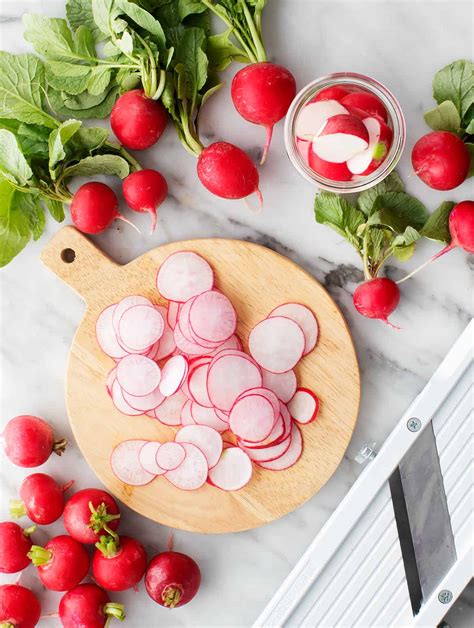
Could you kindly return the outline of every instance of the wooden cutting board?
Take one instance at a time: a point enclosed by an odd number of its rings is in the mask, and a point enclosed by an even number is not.
[[[113,494],[139,513],[168,526],[203,533],[235,532],[256,527],[289,513],[314,495],[330,478],[339,464],[350,441],[357,417],[360,393],[360,379],[356,355],[348,329],[339,309],[329,295],[315,279],[290,260],[260,245],[237,240],[207,239],[171,243],[157,248],[124,266],[116,264],[73,227],[64,227],[42,251],[42,261],[85,300],[87,309],[73,341],[68,364],[66,391],[68,412],[75,438],[86,460],[100,479]],[[216,286],[229,297],[237,310],[239,321],[238,333],[246,347],[249,330],[275,307],[289,301],[304,303],[315,312],[321,328],[317,348],[296,366],[299,385],[312,389],[321,399],[321,407],[317,422],[303,427],[304,451],[301,459],[294,467],[282,472],[265,471],[255,466],[251,482],[239,492],[225,492],[207,484],[197,491],[187,492],[174,488],[165,478],[158,478],[145,487],[131,487],[120,482],[111,471],[109,457],[115,445],[126,439],[153,439],[164,441],[173,439],[176,428],[167,427],[148,417],[126,417],[116,410],[105,390],[105,378],[115,363],[100,350],[95,337],[95,324],[98,316],[105,307],[130,294],[142,294],[156,303],[162,302],[155,286],[156,270],[170,253],[183,249],[192,250],[204,256],[215,270]]]

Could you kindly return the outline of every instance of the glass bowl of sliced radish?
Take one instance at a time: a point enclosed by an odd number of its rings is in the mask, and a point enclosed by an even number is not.
[[[285,125],[285,144],[290,160],[303,177],[325,190],[341,193],[355,193],[371,187],[383,180],[395,167],[404,149],[406,134],[405,120],[399,103],[387,87],[370,77],[354,73],[335,73],[314,80],[302,89],[294,99],[287,114]]]

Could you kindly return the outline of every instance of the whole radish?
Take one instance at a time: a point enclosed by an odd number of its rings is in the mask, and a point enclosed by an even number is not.
[[[262,203],[262,198],[259,188],[259,174],[253,162],[243,150],[232,144],[225,142],[216,142],[202,150],[198,158],[197,173],[202,184],[212,193],[220,197],[228,199],[238,199],[243,198],[255,192]]]
[[[111,603],[108,593],[105,590],[94,584],[80,584],[65,594],[62,598],[59,605],[59,615],[63,628],[103,628],[109,625],[109,621],[113,618],[117,618],[122,622],[125,618],[124,605],[116,603]]]
[[[99,541],[101,535],[111,530],[115,531],[119,527],[120,517],[119,507],[113,497],[104,490],[93,488],[81,490],[74,494],[66,503],[63,515],[64,526],[69,535],[80,543],[93,544]]]
[[[32,544],[30,536],[36,528],[36,526],[24,529],[14,522],[0,522],[0,572],[5,573],[13,573],[18,572],[24,569],[30,564],[30,560],[27,555],[31,548]]]
[[[188,556],[178,552],[168,551],[159,554],[150,560],[145,577],[145,586],[150,597],[159,604],[169,608],[173,608],[185,605],[193,599],[199,589],[201,581],[201,575],[200,570],[196,562]]]
[[[412,150],[412,164],[416,174],[429,186],[434,189],[443,191],[455,188],[464,182],[468,175],[470,167],[470,155],[466,146],[458,136],[446,131],[435,131],[427,134],[417,141]]]
[[[40,473],[36,473],[26,477],[21,484],[19,494],[20,500],[10,500],[10,512],[12,517],[19,518],[27,515],[35,523],[42,525],[50,524],[57,520],[62,514],[64,509],[64,492],[72,485],[72,481],[61,487],[51,476]]]
[[[41,612],[41,606],[39,601],[32,591],[18,584],[8,584],[0,586],[0,625],[3,628],[34,628],[40,620]]]
[[[46,588],[56,591],[67,591],[78,585],[88,573],[89,565],[89,556],[84,546],[69,536],[65,535],[60,535],[51,539],[44,547],[33,545],[28,555],[33,563],[37,568],[39,578]]]
[[[375,95],[371,93],[363,91],[352,91],[341,99],[340,102],[344,107],[353,107],[363,111],[372,116],[379,116],[386,123],[388,119],[387,111],[382,101]]]
[[[267,136],[263,153],[260,164],[265,163],[271,141],[274,125],[286,115],[290,105],[296,94],[296,83],[292,74],[285,67],[265,61],[246,66],[237,73],[232,82],[231,93],[233,102],[235,107],[242,117],[251,122],[265,127]]]
[[[379,319],[394,327],[388,320],[388,316],[395,310],[399,303],[400,299],[400,292],[396,283],[388,278],[374,278],[358,286],[355,291],[353,297],[354,305],[360,314],[369,318],[374,318]]]
[[[152,169],[144,169],[133,173],[126,177],[122,185],[122,190],[124,198],[128,206],[135,211],[139,212],[150,213],[152,221],[151,230],[152,234],[156,225],[156,210],[166,198],[168,194],[168,188],[166,180],[160,172]]]
[[[64,451],[67,445],[67,439],[55,440],[52,427],[42,418],[30,415],[22,415],[13,418],[8,422],[3,433],[4,450],[6,455],[10,461],[19,466],[24,467],[36,467],[45,463],[53,452],[60,456]]]
[[[127,148],[137,150],[147,149],[157,142],[165,128],[169,117],[161,102],[148,98],[142,90],[136,89],[124,93],[116,102],[111,112],[110,121],[113,132],[121,143]]]
[[[87,234],[96,234],[101,232],[108,228],[115,219],[120,219],[135,228],[137,228],[118,212],[118,203],[117,198],[113,190],[105,184],[100,182],[90,182],[81,186],[74,195],[71,205],[71,217],[73,222],[77,229]]]
[[[135,587],[144,575],[147,563],[145,548],[135,539],[125,536],[119,537],[114,532],[111,536],[101,536],[100,542],[96,543],[97,549],[93,556],[92,567],[94,578],[99,585],[110,591],[121,591]]]

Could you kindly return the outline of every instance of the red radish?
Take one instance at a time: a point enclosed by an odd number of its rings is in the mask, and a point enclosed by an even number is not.
[[[209,468],[206,458],[201,450],[193,444],[187,443],[181,443],[180,445],[185,451],[185,457],[182,463],[175,469],[168,471],[164,476],[176,487],[183,490],[196,490],[205,484],[208,474]]]
[[[40,620],[41,610],[41,606],[37,597],[28,589],[18,584],[6,584],[0,586],[0,625],[5,628],[34,628]]]
[[[303,355],[306,355],[312,351],[316,345],[319,333],[318,323],[312,311],[307,307],[298,303],[287,303],[277,307],[269,314],[269,318],[277,316],[287,317],[297,323],[303,332],[305,337],[305,345]]]
[[[147,441],[139,440],[127,440],[118,444],[111,453],[110,463],[112,470],[118,479],[124,483],[133,486],[142,486],[147,484],[155,478],[155,475],[145,470],[140,463],[140,451]]]
[[[36,526],[24,529],[14,522],[0,522],[0,573],[14,573],[23,570],[30,564],[30,560],[27,555],[31,548],[32,544],[30,536],[36,528]]]
[[[37,472],[26,477],[21,484],[19,492],[20,500],[10,500],[10,512],[12,517],[19,518],[26,515],[35,523],[42,525],[47,525],[52,523],[58,519],[62,514],[64,509],[64,493],[73,483],[72,481],[61,487],[51,476]]]
[[[380,116],[387,123],[388,117],[387,111],[382,101],[378,97],[371,93],[363,91],[354,91],[340,99],[343,106],[354,107],[365,111],[367,114]]]
[[[222,452],[222,439],[218,431],[208,426],[200,425],[190,425],[182,428],[176,435],[175,439],[177,443],[189,443],[194,445],[203,452],[205,456],[210,469],[216,465]]]
[[[119,537],[114,532],[112,536],[102,536],[100,542],[96,544],[97,549],[92,559],[92,571],[97,584],[110,591],[123,591],[136,586],[144,575],[147,563],[146,553],[142,544],[135,539],[125,536]]]
[[[352,180],[352,174],[348,168],[346,162],[340,163],[329,162],[319,158],[310,147],[308,154],[308,164],[317,174],[333,181],[348,181]]]
[[[237,447],[231,447],[224,450],[219,461],[209,472],[209,481],[216,487],[226,491],[234,491],[239,490],[248,484],[252,476],[252,463],[247,453],[243,450]]]
[[[276,316],[266,319],[257,324],[249,334],[249,349],[252,356],[261,367],[274,373],[283,373],[293,368],[302,357],[305,347],[305,337],[301,328],[294,320],[281,316]]]
[[[288,404],[288,409],[293,419],[301,424],[307,424],[315,420],[319,409],[319,400],[313,392],[305,388],[298,388],[294,396]]]
[[[337,86],[333,86],[325,88],[320,91],[312,98],[310,102],[315,102],[331,100],[339,101],[351,92],[351,90],[345,87],[335,85]]]
[[[173,608],[183,606],[192,600],[198,591],[201,583],[201,574],[197,563],[187,555],[170,550],[163,552],[152,558],[147,568],[145,578],[145,584],[148,595],[156,602],[162,606]]]
[[[314,138],[312,144],[312,149],[319,158],[329,162],[337,163],[341,163],[345,162],[358,153],[368,148],[369,142],[369,134],[363,122],[354,116],[347,114],[341,114],[329,118],[325,124]]]
[[[19,466],[24,467],[36,467],[45,463],[53,452],[60,456],[65,450],[67,443],[66,439],[55,440],[52,427],[43,419],[32,415],[22,415],[13,418],[7,424],[3,433],[4,450],[6,455],[10,461]]]
[[[110,602],[110,598],[105,590],[94,584],[87,583],[79,585],[66,593],[62,598],[59,605],[59,615],[63,628],[104,628],[109,625],[109,621],[113,618],[123,621],[125,618],[124,605]]]
[[[186,456],[186,451],[183,446],[178,443],[172,442],[167,442],[162,444],[156,454],[156,461],[159,467],[160,467],[166,471],[170,471],[176,469],[184,460]]]
[[[291,432],[291,442],[289,447],[283,455],[270,461],[266,461],[258,462],[259,465],[265,469],[276,471],[281,471],[289,468],[295,464],[301,457],[303,450],[303,443],[301,431],[294,423]]]
[[[196,253],[189,251],[179,251],[167,257],[160,267],[157,276],[156,284],[159,292],[164,298],[174,302],[183,303],[196,296],[206,291],[211,290],[214,284],[214,274],[212,269],[206,260]]]
[[[320,102],[315,102],[311,101],[303,107],[296,118],[295,129],[296,137],[302,140],[312,141],[314,137],[321,129],[328,119],[337,115],[348,113],[347,109],[341,105],[337,100],[325,100]]]
[[[233,102],[235,107],[242,117],[251,122],[265,127],[267,134],[265,146],[260,164],[265,162],[272,136],[273,126],[286,115],[290,105],[296,94],[296,83],[292,74],[285,68],[279,65],[265,61],[251,64],[238,71],[232,82],[231,93]]]
[[[358,286],[355,291],[353,297],[354,305],[360,314],[367,317],[379,319],[394,327],[388,320],[388,316],[395,310],[399,303],[400,299],[400,292],[396,283],[390,279],[386,278],[373,278]]]
[[[361,175],[365,176],[376,170],[382,163],[385,159],[391,146],[393,137],[392,129],[381,119],[377,117],[367,117],[362,120],[369,133],[369,147],[364,151],[362,151],[348,160],[347,167],[352,174]]]
[[[33,545],[28,555],[33,563],[38,569],[38,575],[45,588],[56,591],[67,591],[78,585],[87,575],[89,567],[89,556],[83,545],[68,535],[60,535],[51,539],[44,547]]]
[[[80,543],[88,544],[92,544],[98,541],[101,534],[104,534],[104,530],[111,529],[115,531],[118,527],[120,522],[120,513],[118,505],[112,496],[104,490],[93,488],[81,490],[74,494],[66,503],[63,514],[64,526],[69,535]]]
[[[132,173],[123,180],[122,187],[122,192],[125,200],[128,206],[135,211],[150,214],[152,219],[151,230],[152,234],[156,225],[156,210],[166,198],[168,194],[168,186],[166,180],[160,172],[152,169],[144,169],[139,171]]]
[[[412,164],[416,174],[430,187],[436,190],[450,190],[462,184],[468,175],[470,167],[470,154],[465,144],[456,134],[445,131],[435,131],[427,134],[418,140],[412,149]]]
[[[159,102],[146,97],[142,90],[136,89],[124,93],[116,102],[111,112],[110,121],[112,130],[120,142],[129,149],[138,150],[147,149],[157,142],[167,125],[168,115],[163,105]]]
[[[213,143],[202,151],[198,158],[197,173],[202,184],[212,193],[220,197],[228,199],[240,199],[255,193],[262,205],[263,201],[259,186],[259,174],[254,164],[248,155],[240,148],[230,143],[221,141]]]
[[[96,234],[101,232],[108,228],[115,219],[119,219],[136,228],[136,227],[121,215],[118,211],[118,203],[117,198],[113,190],[105,184],[100,182],[90,182],[81,186],[74,195],[70,208],[71,218],[76,228],[87,234]]]

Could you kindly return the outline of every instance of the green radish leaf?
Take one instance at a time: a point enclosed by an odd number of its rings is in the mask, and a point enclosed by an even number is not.
[[[82,26],[87,27],[92,33],[96,42],[103,39],[104,35],[97,26],[93,17],[92,4],[92,0],[67,0],[66,5],[66,12],[69,23],[73,29],[77,31]]]
[[[107,154],[109,155],[96,155],[87,157],[83,159],[76,164],[69,167],[64,170],[64,175],[66,179],[73,176],[113,175],[123,179],[128,175],[130,171],[128,162],[120,156]]]
[[[43,126],[35,125],[29,125],[21,122],[17,130],[16,135],[22,151],[26,158],[38,158],[47,160],[49,155],[48,138],[49,140],[50,129]]]
[[[90,94],[94,96],[98,96],[102,95],[109,85],[112,77],[112,69],[105,67],[98,67],[91,72],[87,85],[87,89]]]
[[[178,0],[178,11],[180,20],[184,21],[189,15],[206,12],[207,8],[200,0]]]
[[[53,60],[69,62],[76,59],[75,44],[73,36],[65,19],[59,18],[50,18],[40,14],[27,13],[23,15],[22,21],[25,29],[24,36],[25,40],[31,43],[38,54]]]
[[[433,96],[437,103],[440,104],[445,101],[452,101],[462,118],[474,103],[474,64],[469,60],[458,60],[446,66],[436,73],[433,82]]]
[[[120,0],[118,4],[121,11],[142,28],[152,35],[155,43],[158,47],[159,52],[164,54],[166,47],[166,40],[164,31],[159,21],[154,18],[148,11],[138,5],[126,0]]]
[[[119,94],[118,86],[110,86],[101,96],[93,96],[87,92],[74,96],[58,91],[51,89],[48,92],[48,98],[51,106],[57,114],[80,119],[103,119],[109,116]]]
[[[7,180],[0,179],[0,267],[7,265],[14,257],[20,253],[30,240],[31,234],[29,219],[17,206],[17,200],[20,193],[15,190]]]
[[[45,217],[43,209],[40,204],[38,194],[34,194],[22,193],[17,191],[15,195],[16,206],[18,210],[22,212],[27,219],[34,241],[38,240],[41,236],[45,227]]]
[[[93,57],[93,58],[97,56],[94,35],[92,30],[85,25],[81,25],[76,31],[76,51],[81,55],[85,57]]]
[[[417,199],[403,192],[388,192],[378,196],[375,201],[372,207],[372,212],[368,220],[368,224],[375,224],[387,227],[396,233],[403,233],[408,226],[413,227],[415,229],[421,229],[429,216],[424,205]]]
[[[59,128],[51,132],[49,139],[49,169],[52,179],[55,180],[57,175],[56,168],[57,164],[66,157],[65,147],[82,125],[82,122],[77,120],[68,120],[63,122]]]
[[[19,121],[11,119],[0,119],[0,129],[4,129],[9,131],[15,134],[17,134],[19,128],[21,123]]]
[[[399,247],[395,247],[392,252],[395,257],[399,261],[403,262],[407,261],[411,258],[414,253],[415,249],[415,242],[410,245]]]
[[[30,124],[37,124],[52,128],[58,126],[58,122],[43,110],[44,80],[44,68],[40,59],[30,54],[13,55],[5,52],[0,52],[0,118],[9,118]]]
[[[458,110],[452,101],[443,101],[440,105],[424,114],[424,118],[427,124],[435,131],[440,130],[448,131],[457,134],[459,134],[461,126],[461,119]]]
[[[44,198],[43,201],[53,219],[57,222],[62,222],[65,218],[64,208],[62,203],[59,201],[47,198]]]
[[[54,60],[49,59],[46,68],[46,78],[48,85],[54,89],[63,91],[73,95],[79,95],[87,89],[91,76],[92,66],[84,65],[80,65],[76,63],[68,63],[64,61]]]
[[[468,178],[474,176],[474,143],[466,142],[465,143],[465,144],[470,154],[470,169],[468,174]]]
[[[449,216],[453,207],[454,207],[455,203],[450,201],[445,201],[429,216],[425,224],[421,230],[421,235],[429,239],[445,243],[450,242],[451,238],[449,230]]]
[[[412,245],[415,242],[420,239],[421,236],[419,231],[410,226],[407,226],[404,232],[398,235],[394,238],[392,243],[393,247],[404,247]]]
[[[357,202],[358,207],[367,217],[372,213],[374,204],[377,197],[388,192],[404,192],[405,187],[398,174],[394,171],[383,180],[382,182],[371,188],[362,192],[359,196]]]
[[[108,140],[108,132],[106,129],[99,127],[81,127],[74,136],[73,143],[76,148],[89,153],[100,148]]]
[[[114,23],[116,19],[120,14],[120,10],[115,0],[92,0],[92,10],[94,22],[99,30],[108,37],[114,32]]]
[[[221,33],[209,37],[207,41],[206,53],[208,57],[210,70],[219,72],[224,70],[235,60],[245,63],[249,60],[243,51],[234,44],[230,38],[233,29],[229,29]]]
[[[208,60],[203,48],[206,40],[203,30],[198,28],[187,28],[184,33],[176,50],[176,60],[177,64],[182,64],[186,78],[186,95],[191,101],[195,102],[197,94],[207,81]]]
[[[358,231],[359,227],[365,223],[365,217],[363,213],[357,209],[348,201],[344,198],[336,194],[329,192],[322,192],[316,196],[314,208],[317,222],[329,225],[359,250],[361,241]]]
[[[129,31],[125,30],[122,34],[122,36],[120,39],[116,39],[115,42],[116,45],[122,53],[126,55],[130,55],[133,51],[134,47],[133,38]]]
[[[0,176],[12,182],[22,186],[26,186],[33,175],[33,173],[20,148],[14,134],[10,131],[1,128],[0,133]]]

